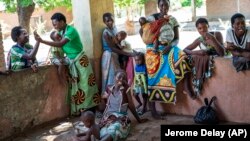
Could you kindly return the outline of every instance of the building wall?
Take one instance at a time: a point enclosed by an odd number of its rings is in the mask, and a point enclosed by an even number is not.
[[[218,20],[218,18],[224,19],[225,20],[229,20],[233,14],[238,12],[238,8],[237,3],[238,0],[206,0],[207,14],[207,18],[211,20]],[[250,0],[239,0],[239,7],[240,11],[239,12],[245,15],[246,18],[250,18],[250,11],[249,7],[250,3]]]
[[[250,81],[250,71],[236,72],[235,68],[233,67],[231,58],[223,58],[219,57],[215,59],[215,68],[212,77],[206,80],[204,84],[203,90],[200,97],[194,100],[189,97],[189,96],[182,93],[183,89],[182,84],[177,86],[177,100],[176,104],[162,104],[158,105],[159,108],[168,113],[171,113],[179,115],[189,115],[193,116],[197,111],[200,107],[204,105],[204,98],[207,97],[210,99],[214,96],[218,97],[213,105],[218,113],[220,120],[227,121],[245,123],[250,123],[250,107],[248,106],[250,101],[250,87],[247,85]]]
[[[38,72],[34,74],[31,69],[27,69],[19,72],[14,72],[8,76],[4,75],[0,75],[0,110],[1,108],[0,117],[0,140],[6,137],[13,135],[18,134],[23,131],[45,123],[51,121],[58,119],[67,117],[69,113],[69,109],[66,101],[67,87],[62,84],[59,79],[57,73],[57,68],[54,66],[48,66],[44,67],[39,67]]]

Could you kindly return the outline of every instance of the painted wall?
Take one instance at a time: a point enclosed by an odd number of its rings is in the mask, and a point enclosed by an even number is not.
[[[239,1],[239,12],[245,15],[245,17],[249,19],[250,17],[250,10],[249,8],[250,2],[249,0],[206,0],[207,14],[208,19],[211,19],[218,20],[218,18],[227,19],[225,20],[230,20],[231,16],[236,13],[238,12],[238,4],[237,2]]]
[[[67,92],[67,88],[60,83],[58,78],[57,71],[56,67],[52,66],[47,66],[45,67],[40,67],[37,73],[33,73],[31,69],[13,73],[7,76],[0,76],[0,126],[0,140],[6,137],[22,132],[23,130],[30,129],[35,126],[57,119],[66,117],[69,113],[69,110],[65,100]]]
[[[220,119],[226,121],[239,122],[246,123],[250,123],[250,109],[249,105],[250,101],[250,89],[249,85],[250,79],[250,71],[237,72],[232,65],[231,59],[225,58],[215,58],[215,70],[213,76],[205,82],[203,91],[199,99],[193,100],[188,96],[182,93],[183,89],[181,84],[177,91],[177,101],[175,105],[171,104],[160,104],[159,109],[160,108],[168,113],[172,113],[180,115],[195,115],[196,111],[204,104],[204,97],[208,97],[209,99],[213,96],[216,96],[217,98],[216,102],[214,103],[219,115]]]

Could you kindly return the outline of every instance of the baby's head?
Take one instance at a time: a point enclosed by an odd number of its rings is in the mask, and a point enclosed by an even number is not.
[[[122,41],[123,40],[127,37],[127,33],[125,31],[121,31],[117,33],[117,37],[118,41]]]
[[[140,17],[139,20],[140,26],[142,26],[147,23],[147,19],[144,17]]]
[[[84,123],[84,126],[87,126],[85,127],[90,128],[95,122],[95,114],[91,111],[86,111],[82,113],[81,114],[80,120]]]
[[[144,53],[140,52],[137,52],[134,58],[135,60],[136,65],[140,65],[145,64],[145,62]]]
[[[50,35],[50,38],[54,41],[59,41],[63,38],[62,37],[59,33],[60,32],[55,31],[52,31]]]

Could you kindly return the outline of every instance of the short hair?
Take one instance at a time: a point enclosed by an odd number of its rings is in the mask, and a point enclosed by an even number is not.
[[[11,37],[14,42],[17,42],[17,38],[21,35],[23,27],[21,26],[14,26],[16,27],[12,28],[11,33]]]
[[[158,0],[158,6],[161,1],[165,1],[169,4],[167,5],[170,6],[170,1],[168,0]]]
[[[103,16],[103,22],[105,22],[105,18],[108,17],[112,17],[113,15],[111,13],[107,12],[108,13],[104,13]]]
[[[196,21],[195,25],[197,28],[198,24],[206,23],[204,24],[207,24],[209,27],[209,24],[206,18],[200,18]]]
[[[89,119],[93,121],[95,121],[95,114],[91,111],[85,111],[81,113],[81,117]]]
[[[66,24],[66,18],[63,14],[58,12],[59,13],[54,13],[51,18],[51,20],[64,21]]]
[[[145,54],[142,52],[138,52],[134,55],[139,57],[143,59],[142,60],[143,64],[145,64]]]
[[[120,31],[116,34],[120,34],[124,36],[125,36],[126,39],[127,33],[124,31]]]
[[[231,18],[231,23],[232,27],[235,21],[235,19],[240,18],[244,18],[245,20],[245,16],[244,15],[240,13],[238,13],[234,14]]]

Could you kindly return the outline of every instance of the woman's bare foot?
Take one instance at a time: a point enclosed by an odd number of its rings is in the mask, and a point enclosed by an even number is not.
[[[166,119],[165,115],[162,115],[157,112],[153,112],[152,110],[152,114],[151,112],[153,118],[157,120],[162,120]]]

